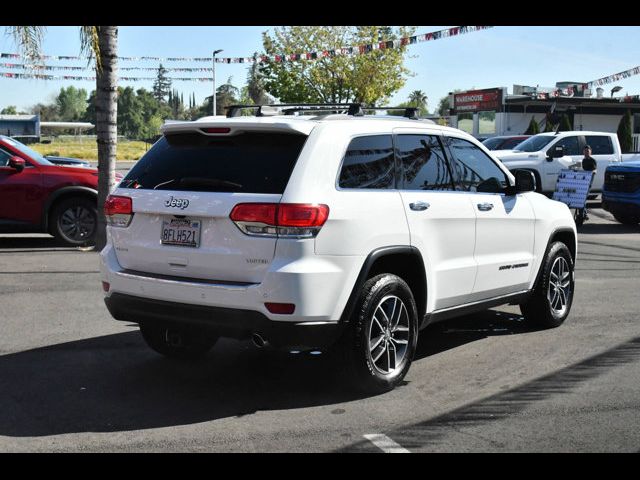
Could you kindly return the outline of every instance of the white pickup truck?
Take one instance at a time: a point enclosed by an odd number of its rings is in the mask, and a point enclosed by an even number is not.
[[[591,146],[593,158],[597,161],[597,171],[592,188],[592,192],[601,192],[604,182],[604,173],[608,164],[623,162],[640,159],[640,154],[622,154],[618,138],[616,133],[586,131],[565,131],[556,133],[550,132],[537,134],[529,138],[511,150],[499,150],[490,152],[495,156],[510,170],[524,169],[532,171],[535,175],[538,191],[547,193],[554,192],[559,171],[582,161],[583,155],[583,149],[585,145]]]

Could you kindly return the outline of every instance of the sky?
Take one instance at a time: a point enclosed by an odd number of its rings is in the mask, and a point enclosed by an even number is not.
[[[412,73],[404,85],[389,101],[388,106],[404,102],[413,90],[422,90],[428,97],[428,109],[433,112],[441,98],[454,89],[505,87],[512,91],[513,84],[553,88],[558,81],[587,82],[640,65],[640,27],[606,26],[497,26],[486,30],[415,44],[408,47],[405,65]],[[251,56],[262,48],[261,33],[275,28],[267,26],[120,26],[117,52],[122,56],[193,57],[209,57],[213,50],[223,49],[219,56],[238,57]],[[25,111],[38,102],[50,103],[61,88],[71,85],[91,91],[95,88],[95,82],[0,78],[0,109],[12,104]],[[47,27],[42,50],[44,54],[78,56],[80,51],[79,28],[71,26]],[[242,64],[216,64],[216,84],[220,85],[231,76],[231,83],[240,89],[246,81],[247,66]],[[198,105],[212,92],[212,82],[176,82],[172,86],[184,94],[185,101],[194,92]],[[623,88],[617,95],[640,94],[640,74],[605,86],[606,96],[615,84]],[[19,50],[4,28],[0,26],[0,53],[15,53]],[[153,80],[137,82],[120,81],[120,85],[151,89]],[[92,71],[83,72],[69,71],[50,71],[45,73],[55,75],[74,75],[93,76]],[[119,66],[158,67],[158,62],[123,62]],[[417,26],[416,35],[454,26]],[[49,61],[50,65],[86,66],[86,61]],[[165,67],[207,66],[212,64],[165,62]],[[155,76],[153,71],[120,72],[120,75]],[[189,73],[171,72],[171,76],[207,76],[207,72]],[[0,59],[0,63],[17,63],[21,60]],[[0,72],[20,72],[0,66]]]

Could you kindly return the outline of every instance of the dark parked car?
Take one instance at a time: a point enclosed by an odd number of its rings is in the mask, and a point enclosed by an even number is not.
[[[14,139],[0,135],[0,232],[18,233],[35,232],[50,233],[66,244],[76,246],[89,245],[94,242],[97,225],[97,193],[98,173],[96,168],[55,165],[37,152]],[[115,174],[118,181],[123,177],[119,174]]]
[[[84,160],[66,157],[52,156],[45,156],[45,158],[55,165],[69,166],[78,167],[91,167],[90,162]]]
[[[500,136],[492,137],[487,139],[482,142],[489,150],[507,150],[512,149],[525,140],[531,136],[529,135],[519,135],[517,136]]]

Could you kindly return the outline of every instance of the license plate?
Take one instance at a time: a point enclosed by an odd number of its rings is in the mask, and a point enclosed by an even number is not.
[[[181,219],[174,218],[170,220],[163,220],[161,235],[161,243],[167,245],[183,246],[196,248],[199,247],[201,227],[201,220]]]

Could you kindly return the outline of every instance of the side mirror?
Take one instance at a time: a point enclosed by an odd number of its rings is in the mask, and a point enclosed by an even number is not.
[[[528,170],[516,170],[514,173],[516,182],[515,183],[515,189],[516,193],[532,191],[536,191],[536,181],[534,173]]]
[[[10,158],[9,163],[8,165],[16,170],[17,174],[23,171],[25,167],[26,163],[25,160],[17,156],[14,156]]]
[[[555,158],[559,158],[565,155],[563,146],[555,146],[547,152],[547,161],[551,161]]]

